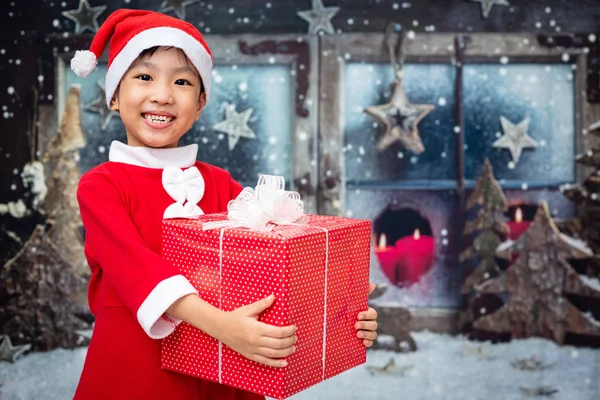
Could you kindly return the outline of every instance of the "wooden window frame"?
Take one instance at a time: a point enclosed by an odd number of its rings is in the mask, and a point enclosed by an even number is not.
[[[552,48],[539,44],[539,36],[532,34],[510,34],[480,33],[467,35],[455,33],[417,34],[413,39],[406,39],[406,63],[441,63],[453,65],[456,69],[455,87],[456,105],[456,122],[463,133],[462,92],[463,65],[473,63],[500,64],[500,58],[506,56],[511,62],[528,63],[561,62],[564,53],[569,55],[569,63],[577,65],[574,72],[575,102],[575,137],[574,156],[589,146],[591,138],[580,134],[592,122],[588,116],[590,107],[585,95],[586,86],[587,54],[584,48]],[[346,63],[358,60],[369,63],[390,63],[383,33],[349,34],[321,37],[321,61],[320,65],[321,93],[319,130],[320,134],[320,156],[319,209],[321,213],[343,215],[345,210],[346,182],[344,147],[345,119],[343,108],[343,83]],[[456,135],[457,166],[456,179],[460,203],[464,205],[465,180],[463,142],[464,136]],[[580,182],[585,175],[585,169],[576,163],[575,168],[575,179]]]
[[[287,182],[290,190],[299,191],[305,205],[305,213],[317,213],[316,193],[318,177],[318,139],[318,40],[315,36],[286,34],[270,35],[205,35],[213,56],[214,64],[218,66],[229,65],[286,65],[292,72],[293,98],[288,100],[293,108],[292,135],[291,142],[294,155],[292,169],[292,182]],[[53,78],[46,87],[46,91],[55,97],[47,102],[45,114],[47,119],[57,121],[48,125],[55,128],[60,125],[60,120],[66,99],[62,89],[74,50],[86,48],[87,42],[84,37],[53,37],[47,40],[45,58],[54,60],[46,66]],[[107,50],[98,62],[107,62]],[[43,135],[49,137],[53,136],[52,127]]]

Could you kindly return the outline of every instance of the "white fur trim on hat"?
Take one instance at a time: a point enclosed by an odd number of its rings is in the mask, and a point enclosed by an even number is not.
[[[170,46],[182,49],[191,62],[198,70],[203,82],[206,94],[207,102],[209,98],[212,63],[212,59],[206,48],[196,39],[180,29],[169,27],[159,27],[145,30],[134,36],[118,54],[114,58],[112,63],[107,71],[105,84],[107,105],[110,107],[110,103],[122,78],[131,65],[135,60],[144,50],[157,46]]]
[[[92,52],[88,50],[81,51],[76,51],[76,52],[70,63],[71,68],[74,73],[83,78],[87,77],[94,69],[97,64],[97,60],[96,55]]]

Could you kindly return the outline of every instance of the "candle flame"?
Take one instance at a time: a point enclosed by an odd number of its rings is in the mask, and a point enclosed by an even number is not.
[[[516,209],[515,216],[515,220],[517,223],[521,223],[523,219],[522,211],[520,207]]]
[[[380,236],[379,241],[378,249],[385,249],[387,245],[387,241],[386,236],[384,233]]]
[[[420,233],[419,229],[415,229],[413,236],[414,239],[417,240],[420,238]]]

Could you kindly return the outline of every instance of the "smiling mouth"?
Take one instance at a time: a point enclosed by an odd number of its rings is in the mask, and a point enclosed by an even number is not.
[[[161,123],[166,124],[172,122],[175,118],[176,117],[160,115],[146,114],[142,114],[142,117],[147,120],[151,122],[161,124]]]

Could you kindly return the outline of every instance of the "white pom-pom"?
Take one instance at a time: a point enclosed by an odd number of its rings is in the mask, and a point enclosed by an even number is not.
[[[82,51],[76,51],[75,55],[71,61],[71,68],[73,72],[79,76],[84,78],[88,75],[93,71],[97,64],[97,60],[95,55],[93,52],[86,50]]]

